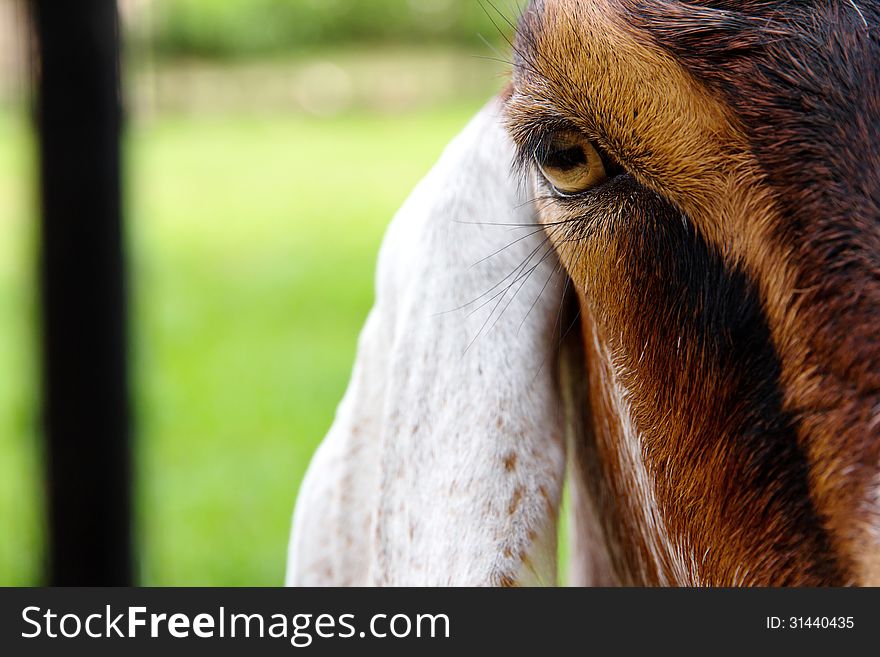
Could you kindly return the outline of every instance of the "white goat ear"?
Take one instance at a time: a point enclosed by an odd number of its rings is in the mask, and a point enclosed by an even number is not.
[[[327,437],[314,457],[299,494],[290,544],[287,583],[293,585],[483,585],[552,584],[556,576],[556,523],[565,467],[565,441],[556,370],[563,274],[537,225],[532,204],[511,175],[512,147],[502,125],[499,100],[488,105],[448,147],[439,162],[414,191],[389,227],[379,258],[376,301],[361,335],[352,379]]]

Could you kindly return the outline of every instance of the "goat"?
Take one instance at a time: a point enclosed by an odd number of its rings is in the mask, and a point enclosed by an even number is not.
[[[458,137],[392,222],[380,255],[376,303],[361,337],[352,383],[299,492],[287,576],[290,584],[524,585],[555,582],[556,525],[567,462],[572,494],[572,581],[584,585],[880,585],[880,6],[877,2],[730,0],[532,0],[516,30],[512,83]],[[512,244],[493,222],[529,231]]]

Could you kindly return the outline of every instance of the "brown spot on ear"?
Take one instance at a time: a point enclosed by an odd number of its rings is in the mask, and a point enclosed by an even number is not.
[[[551,515],[555,513],[555,506],[546,488],[542,485],[538,489],[541,496],[544,498],[548,512]]]
[[[523,487],[518,485],[515,489],[508,508],[508,514],[513,515],[517,509],[521,501],[523,494]]]
[[[509,588],[517,587],[517,584],[514,578],[509,575],[503,575],[498,579],[498,584],[500,587]]]
[[[517,454],[514,452],[512,452],[506,456],[503,461],[504,467],[507,472],[511,472],[516,469],[517,459]]]

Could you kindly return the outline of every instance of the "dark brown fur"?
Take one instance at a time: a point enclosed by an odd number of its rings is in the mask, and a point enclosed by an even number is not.
[[[542,203],[542,219],[580,295],[589,389],[589,430],[582,460],[617,579],[624,583],[673,583],[807,585],[880,582],[880,144],[880,12],[875,2],[821,2],[614,0],[547,0],[532,3],[524,16],[516,45],[518,63],[509,108],[511,132],[527,161],[535,133],[562,128],[580,130],[615,156],[630,171],[591,193],[569,200]],[[627,438],[637,441],[656,518],[645,516],[645,488],[625,453]],[[626,436],[621,418],[621,390],[635,436]]]

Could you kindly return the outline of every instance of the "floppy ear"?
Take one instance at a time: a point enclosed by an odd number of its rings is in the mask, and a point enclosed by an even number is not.
[[[528,196],[511,177],[512,147],[501,123],[500,101],[491,102],[452,143],[398,213],[387,232],[379,257],[376,301],[360,337],[354,373],[330,431],[314,457],[299,494],[290,544],[287,583],[293,585],[501,585],[554,583],[556,574],[556,523],[565,466],[563,414],[557,380],[560,308],[563,277],[538,225]]]

